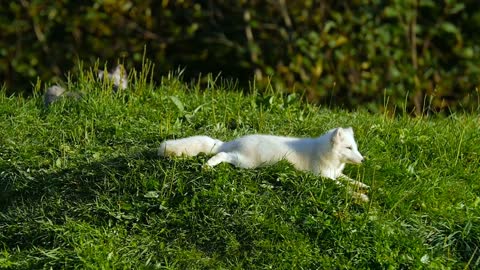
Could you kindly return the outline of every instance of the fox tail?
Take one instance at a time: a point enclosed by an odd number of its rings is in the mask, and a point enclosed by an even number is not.
[[[216,154],[223,143],[222,141],[206,136],[193,136],[185,138],[173,140],[167,140],[161,143],[158,151],[158,155],[162,157],[169,156],[195,156],[201,153],[210,154]]]

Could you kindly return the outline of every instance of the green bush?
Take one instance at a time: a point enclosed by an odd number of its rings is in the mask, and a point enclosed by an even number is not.
[[[75,71],[78,59],[91,65],[99,60],[102,66],[106,61],[112,67],[118,60],[130,68],[141,66],[143,54],[157,64],[157,77],[172,69],[185,68],[185,77],[198,78],[200,74],[221,73],[226,77],[238,78],[243,84],[255,78],[259,84],[291,91],[307,92],[308,99],[326,104],[340,104],[351,109],[362,105],[373,111],[383,110],[385,106],[400,107],[416,111],[467,108],[478,106],[480,33],[476,30],[480,25],[480,3],[474,0],[466,1],[446,0],[439,3],[428,0],[410,0],[378,1],[357,0],[345,2],[329,1],[222,1],[152,1],[124,0],[68,1],[48,1],[33,0],[29,1],[13,1],[0,7],[0,78],[11,92],[30,92],[32,82],[38,79],[45,81],[62,79],[68,71]]]

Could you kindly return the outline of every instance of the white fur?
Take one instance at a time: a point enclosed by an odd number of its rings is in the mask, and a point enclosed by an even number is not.
[[[161,143],[158,152],[158,156],[183,156],[181,155],[190,156],[195,156],[201,153],[212,154],[217,153],[218,148],[223,142],[219,140],[213,139],[207,136],[194,136],[175,140],[169,140]]]
[[[58,85],[54,85],[50,87],[49,87],[45,93],[44,97],[44,101],[45,107],[48,107],[53,103],[63,98],[72,98],[78,100],[82,97],[81,93],[77,92],[73,92],[67,91],[62,87]]]
[[[205,136],[196,136],[175,140],[167,140],[161,144],[158,152],[160,156],[179,156],[183,155],[194,156],[200,153],[216,154],[207,161],[207,166],[213,167],[223,162],[231,163],[235,166],[243,168],[254,168],[274,164],[282,160],[288,160],[297,170],[308,171],[332,179],[339,183],[336,179],[343,179],[360,188],[368,188],[367,185],[349,178],[342,173],[346,163],[359,164],[364,160],[357,147],[352,128],[335,128],[316,138],[300,138],[265,135],[250,135],[238,138],[232,141],[224,142]],[[368,196],[357,192],[350,192],[358,199],[368,202]]]
[[[115,89],[125,90],[127,87],[128,82],[127,79],[127,73],[125,69],[122,65],[117,65],[114,71],[115,72],[103,74],[105,73],[105,72],[101,70],[98,72],[98,75],[99,79],[109,79],[113,81],[113,85]]]

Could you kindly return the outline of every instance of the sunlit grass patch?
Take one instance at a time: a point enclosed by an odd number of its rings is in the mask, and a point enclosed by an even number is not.
[[[362,269],[475,268],[480,265],[479,192],[480,135],[477,116],[459,114],[446,118],[407,118],[329,109],[304,103],[300,95],[292,94],[227,91],[236,84],[215,81],[204,87],[184,83],[176,76],[165,77],[159,85],[148,84],[145,74],[139,83],[134,77],[129,91],[115,94],[85,75],[73,84],[85,94],[81,100],[62,100],[45,109],[40,96],[29,99],[0,95],[0,249],[0,266],[7,268],[135,268],[190,269],[220,268],[329,269],[335,268]],[[156,156],[156,149],[162,140],[202,134],[226,140],[247,134],[260,133],[294,136],[317,136],[336,126],[353,126],[360,150],[368,159],[362,166],[346,166],[346,174],[371,186],[369,204],[356,204],[345,190],[327,179],[296,170],[286,162],[253,170],[238,169],[224,163],[208,171],[202,167],[208,157],[161,159]]]

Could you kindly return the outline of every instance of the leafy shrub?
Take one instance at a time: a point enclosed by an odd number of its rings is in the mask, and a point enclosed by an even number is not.
[[[364,105],[372,111],[382,110],[385,105],[413,109],[419,114],[425,109],[439,110],[478,106],[479,62],[479,34],[476,30],[480,24],[480,3],[476,1],[444,0],[440,4],[430,0],[382,1],[357,0],[348,2],[326,1],[288,1],[282,0],[216,1],[141,1],[137,0],[51,1],[32,0],[28,1],[13,1],[0,7],[0,78],[10,91],[29,92],[31,83],[39,78],[43,81],[61,79],[68,71],[76,69],[75,64],[79,59],[89,64],[107,61],[112,67],[117,60],[129,67],[140,67],[145,49],[145,56],[157,64],[157,79],[168,70],[185,67],[185,77],[198,78],[199,74],[218,73],[247,82],[254,78],[263,86],[271,85],[286,91],[306,92],[308,99],[327,104],[340,104],[352,108]]]

